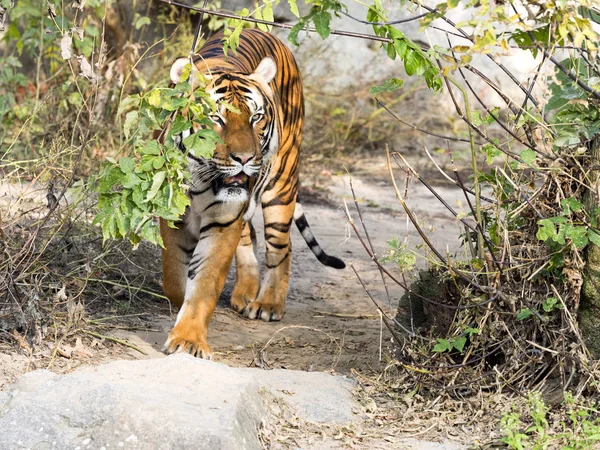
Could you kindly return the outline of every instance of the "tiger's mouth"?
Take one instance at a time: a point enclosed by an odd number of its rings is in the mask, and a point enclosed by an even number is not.
[[[232,176],[226,177],[221,181],[224,187],[247,187],[249,182],[249,177],[245,173],[241,172],[239,174]]]
[[[242,172],[232,176],[220,177],[213,181],[213,191],[218,200],[229,202],[243,202],[247,200],[252,187],[255,181],[255,177],[250,177]]]

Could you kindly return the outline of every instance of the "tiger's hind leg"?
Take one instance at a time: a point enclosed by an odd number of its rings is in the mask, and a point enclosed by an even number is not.
[[[272,189],[266,191],[263,195],[262,204],[265,226],[266,260],[266,269],[257,299],[247,305],[242,314],[251,319],[261,319],[267,321],[274,321],[281,320],[285,312],[285,303],[288,289],[291,266],[291,249],[290,230],[292,223],[296,197],[296,191],[297,181],[293,179],[289,184],[284,180],[280,179]]]
[[[236,265],[236,281],[231,298],[231,305],[234,310],[241,313],[249,302],[254,301],[258,296],[260,285],[260,272],[257,260],[254,251],[256,239],[254,228],[250,222],[246,222],[242,231],[241,238],[235,253]]]

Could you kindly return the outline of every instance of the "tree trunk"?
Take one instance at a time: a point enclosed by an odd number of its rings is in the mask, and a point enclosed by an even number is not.
[[[586,250],[586,267],[583,276],[583,284],[581,292],[581,300],[578,318],[583,337],[588,347],[595,359],[600,359],[600,248],[590,242]],[[590,170],[590,185],[591,189],[584,194],[584,203],[586,211],[590,213],[600,206],[600,170]],[[596,168],[600,167],[600,137],[596,137],[591,144],[590,152],[591,156],[590,165]]]

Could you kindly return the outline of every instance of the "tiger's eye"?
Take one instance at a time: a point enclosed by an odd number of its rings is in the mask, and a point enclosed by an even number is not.
[[[209,117],[208,118],[216,124],[222,126],[223,126],[224,122],[222,118],[217,114],[211,114],[207,116]]]
[[[262,113],[257,113],[259,112],[255,113],[254,113],[251,118],[251,123],[254,124],[258,123],[260,121],[264,118],[264,114]]]

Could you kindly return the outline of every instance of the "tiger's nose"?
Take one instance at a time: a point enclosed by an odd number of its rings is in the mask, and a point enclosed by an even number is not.
[[[250,153],[245,153],[241,154],[230,154],[231,159],[234,161],[238,162],[243,165],[244,165],[254,157],[254,155]]]

